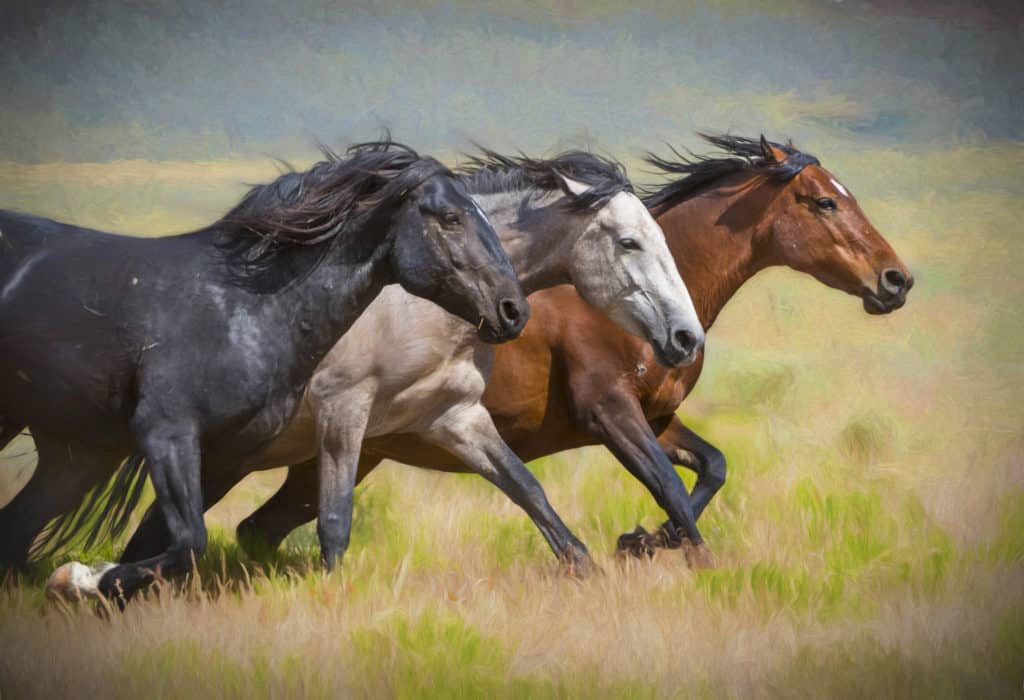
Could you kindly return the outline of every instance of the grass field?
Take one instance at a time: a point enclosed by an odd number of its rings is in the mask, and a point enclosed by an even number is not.
[[[612,556],[615,537],[638,523],[654,528],[663,517],[647,492],[600,447],[557,455],[531,464],[554,505],[596,556],[605,573],[582,582],[564,579],[531,522],[483,480],[387,465],[358,491],[353,541],[341,573],[320,574],[312,527],[294,533],[281,553],[253,561],[236,550],[233,526],[274,489],[282,474],[268,471],[245,482],[208,516],[214,542],[198,573],[179,585],[163,584],[125,612],[103,620],[89,605],[67,610],[44,602],[39,574],[5,582],[0,593],[0,696],[232,697],[353,696],[527,697],[588,696],[670,697],[833,696],[1021,697],[1024,693],[1024,348],[1024,236],[1019,212],[1024,189],[1024,145],[1006,144],[900,153],[883,149],[833,154],[806,144],[843,180],[918,277],[908,305],[889,317],[868,317],[856,301],[787,270],[767,271],[740,291],[709,335],[706,374],[680,413],[691,427],[726,452],[730,480],[700,522],[721,564],[716,571],[691,573],[677,551],[621,566]],[[270,177],[268,164],[157,164],[137,162],[47,171],[45,166],[0,167],[4,204],[118,230],[168,232],[200,224],[218,215],[240,192],[234,183]],[[12,495],[33,466],[28,442],[17,441],[0,456],[0,504]],[[113,544],[87,557],[112,556]]]

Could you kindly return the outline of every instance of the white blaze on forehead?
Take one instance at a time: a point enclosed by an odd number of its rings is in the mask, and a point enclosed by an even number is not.
[[[850,196],[848,192],[842,184],[837,181],[833,176],[830,181],[837,190],[843,195],[848,197]]]

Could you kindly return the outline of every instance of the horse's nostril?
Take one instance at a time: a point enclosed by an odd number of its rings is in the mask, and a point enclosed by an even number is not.
[[[888,291],[895,294],[903,290],[907,283],[906,277],[899,269],[891,268],[883,271],[881,276],[884,288]]]
[[[518,305],[514,300],[506,299],[499,302],[499,312],[503,321],[509,326],[513,326],[517,324],[521,317],[521,313]]]
[[[674,334],[674,339],[677,345],[684,353],[689,354],[695,350],[697,345],[697,338],[695,334],[688,330],[677,330]]]

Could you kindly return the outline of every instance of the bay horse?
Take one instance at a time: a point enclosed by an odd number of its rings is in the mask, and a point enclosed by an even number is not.
[[[686,426],[675,413],[701,375],[704,353],[690,366],[668,369],[659,366],[648,346],[618,328],[584,302],[570,286],[560,286],[530,295],[532,317],[520,339],[496,348],[494,366],[483,399],[503,439],[524,462],[585,445],[604,444],[672,517],[654,537],[638,532],[620,538],[620,545],[637,554],[659,544],[680,546],[693,567],[714,564],[695,523],[727,477],[724,454]],[[669,248],[693,298],[704,329],[709,330],[723,307],[744,282],[768,266],[787,266],[860,299],[868,314],[886,314],[902,307],[915,279],[866,216],[851,192],[812,156],[788,145],[727,135],[701,135],[720,152],[709,156],[648,157],[648,162],[672,178],[644,199],[664,230]],[[308,506],[316,489],[316,471],[307,463],[293,466],[279,492],[238,527],[241,542],[259,538],[275,546],[293,529],[315,515]],[[359,464],[360,479],[384,459],[451,471],[463,469],[458,461],[414,435],[367,439]],[[673,465],[695,470],[698,479],[690,495]]]
[[[22,563],[39,529],[136,451],[144,457],[162,514],[171,527],[165,551],[142,561],[88,570],[80,564],[66,569],[68,577],[105,597],[128,598],[159,571],[170,574],[187,571],[207,546],[200,475],[234,463],[273,439],[289,421],[317,364],[380,292],[391,282],[437,303],[472,324],[482,342],[506,341],[520,333],[529,314],[525,296],[490,224],[458,177],[439,162],[389,140],[353,146],[344,157],[323,148],[325,158],[305,172],[288,172],[269,184],[254,187],[224,218],[194,233],[151,239],[110,234],[10,212],[0,212],[0,421],[4,444],[27,425],[38,445],[39,465],[27,486],[0,513],[0,561]],[[325,522],[340,520],[345,504],[327,498],[321,502]]]
[[[336,483],[338,473],[343,474],[345,499],[350,503],[357,478],[361,445],[368,439],[389,440],[413,437],[456,458],[463,469],[474,472],[494,483],[527,512],[567,571],[582,576],[594,566],[586,549],[553,510],[536,479],[501,438],[481,401],[492,363],[493,349],[475,339],[471,325],[394,287],[381,294],[317,368],[299,413],[280,437],[265,450],[244,461],[237,472],[204,473],[204,496],[209,507],[249,471],[303,462],[315,474],[319,462],[320,483]],[[567,152],[549,159],[513,158],[486,151],[463,169],[463,182],[492,222],[527,293],[569,281],[594,312],[639,335],[637,342],[650,344],[652,354],[668,367],[692,362],[703,344],[703,330],[659,227],[636,194],[621,165],[585,152]],[[145,520],[123,554],[127,560],[161,549],[167,532],[155,509]],[[346,544],[351,511],[346,511]],[[322,554],[340,557],[344,549]]]

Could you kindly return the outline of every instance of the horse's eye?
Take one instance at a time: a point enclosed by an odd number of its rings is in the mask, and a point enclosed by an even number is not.
[[[637,240],[630,238],[623,238],[618,240],[620,247],[628,251],[638,251],[642,250],[642,246]]]
[[[837,209],[837,203],[833,198],[829,197],[825,197],[817,199],[816,203],[820,209],[828,211],[833,211]]]
[[[450,211],[445,211],[439,216],[440,220],[444,225],[449,226],[454,226],[460,224],[460,218],[457,213]]]

